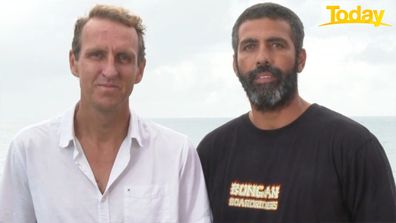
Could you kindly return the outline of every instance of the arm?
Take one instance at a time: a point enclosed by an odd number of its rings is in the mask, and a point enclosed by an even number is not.
[[[179,223],[207,223],[211,222],[211,213],[208,201],[207,191],[203,174],[200,161],[196,151],[193,146],[190,142],[186,142],[183,156],[184,164],[181,169],[180,174],[180,179],[179,186],[180,184],[179,197]]]
[[[366,142],[348,158],[349,160],[346,171],[344,174],[344,189],[343,189],[347,205],[351,211],[351,215],[354,222],[396,222],[396,196],[395,183],[392,175],[392,171],[384,150],[376,138],[372,138]]]
[[[26,157],[20,145],[15,141],[13,141],[10,146],[7,159],[6,161],[2,178],[0,182],[0,223],[31,223],[36,222],[35,214],[27,178],[25,161]]]

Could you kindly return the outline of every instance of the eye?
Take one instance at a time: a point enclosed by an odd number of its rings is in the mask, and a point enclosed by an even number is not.
[[[275,48],[281,49],[285,48],[284,44],[280,42],[272,42],[271,45],[274,49]]]
[[[274,39],[270,41],[269,42],[269,46],[274,49],[283,49],[287,48],[287,42],[283,41],[285,40],[279,39]]]
[[[121,53],[117,55],[117,61],[123,64],[126,64],[131,62],[132,61],[132,57],[126,53]]]
[[[251,51],[255,49],[256,48],[256,44],[254,43],[248,43],[242,46],[242,51]]]
[[[105,53],[101,51],[93,51],[88,53],[88,57],[94,60],[101,60],[105,57]]]

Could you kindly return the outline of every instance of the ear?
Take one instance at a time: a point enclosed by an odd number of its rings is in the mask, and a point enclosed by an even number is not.
[[[79,77],[77,63],[77,61],[71,49],[69,52],[69,63],[70,69],[73,75],[77,77]]]
[[[306,58],[307,57],[305,49],[302,48],[299,53],[298,58],[298,68],[297,66],[298,70],[298,73],[302,72],[302,70],[303,70],[305,66]]]
[[[138,71],[137,71],[134,83],[136,84],[140,82],[142,80],[145,67],[146,63],[146,61],[144,58],[140,63],[139,61],[138,67]]]
[[[237,56],[235,53],[233,56],[233,69],[235,74],[237,75],[238,73],[238,65]]]

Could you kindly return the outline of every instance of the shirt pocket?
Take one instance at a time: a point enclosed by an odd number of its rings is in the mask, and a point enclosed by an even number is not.
[[[167,196],[167,186],[151,185],[140,185],[138,186],[134,186],[126,187],[124,192],[125,194],[124,211],[125,223],[133,223],[137,222],[152,223],[160,223],[164,222],[169,223],[176,222],[173,218],[177,216],[170,216],[169,205],[169,196]]]

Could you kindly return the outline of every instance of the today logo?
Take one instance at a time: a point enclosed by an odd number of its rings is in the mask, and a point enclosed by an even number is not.
[[[383,23],[382,20],[385,14],[385,10],[376,10],[366,9],[362,10],[362,8],[359,4],[356,8],[349,11],[342,9],[337,5],[331,5],[326,7],[330,12],[330,22],[319,25],[322,26],[341,24],[371,24],[376,27],[383,26],[392,26],[389,24]]]

